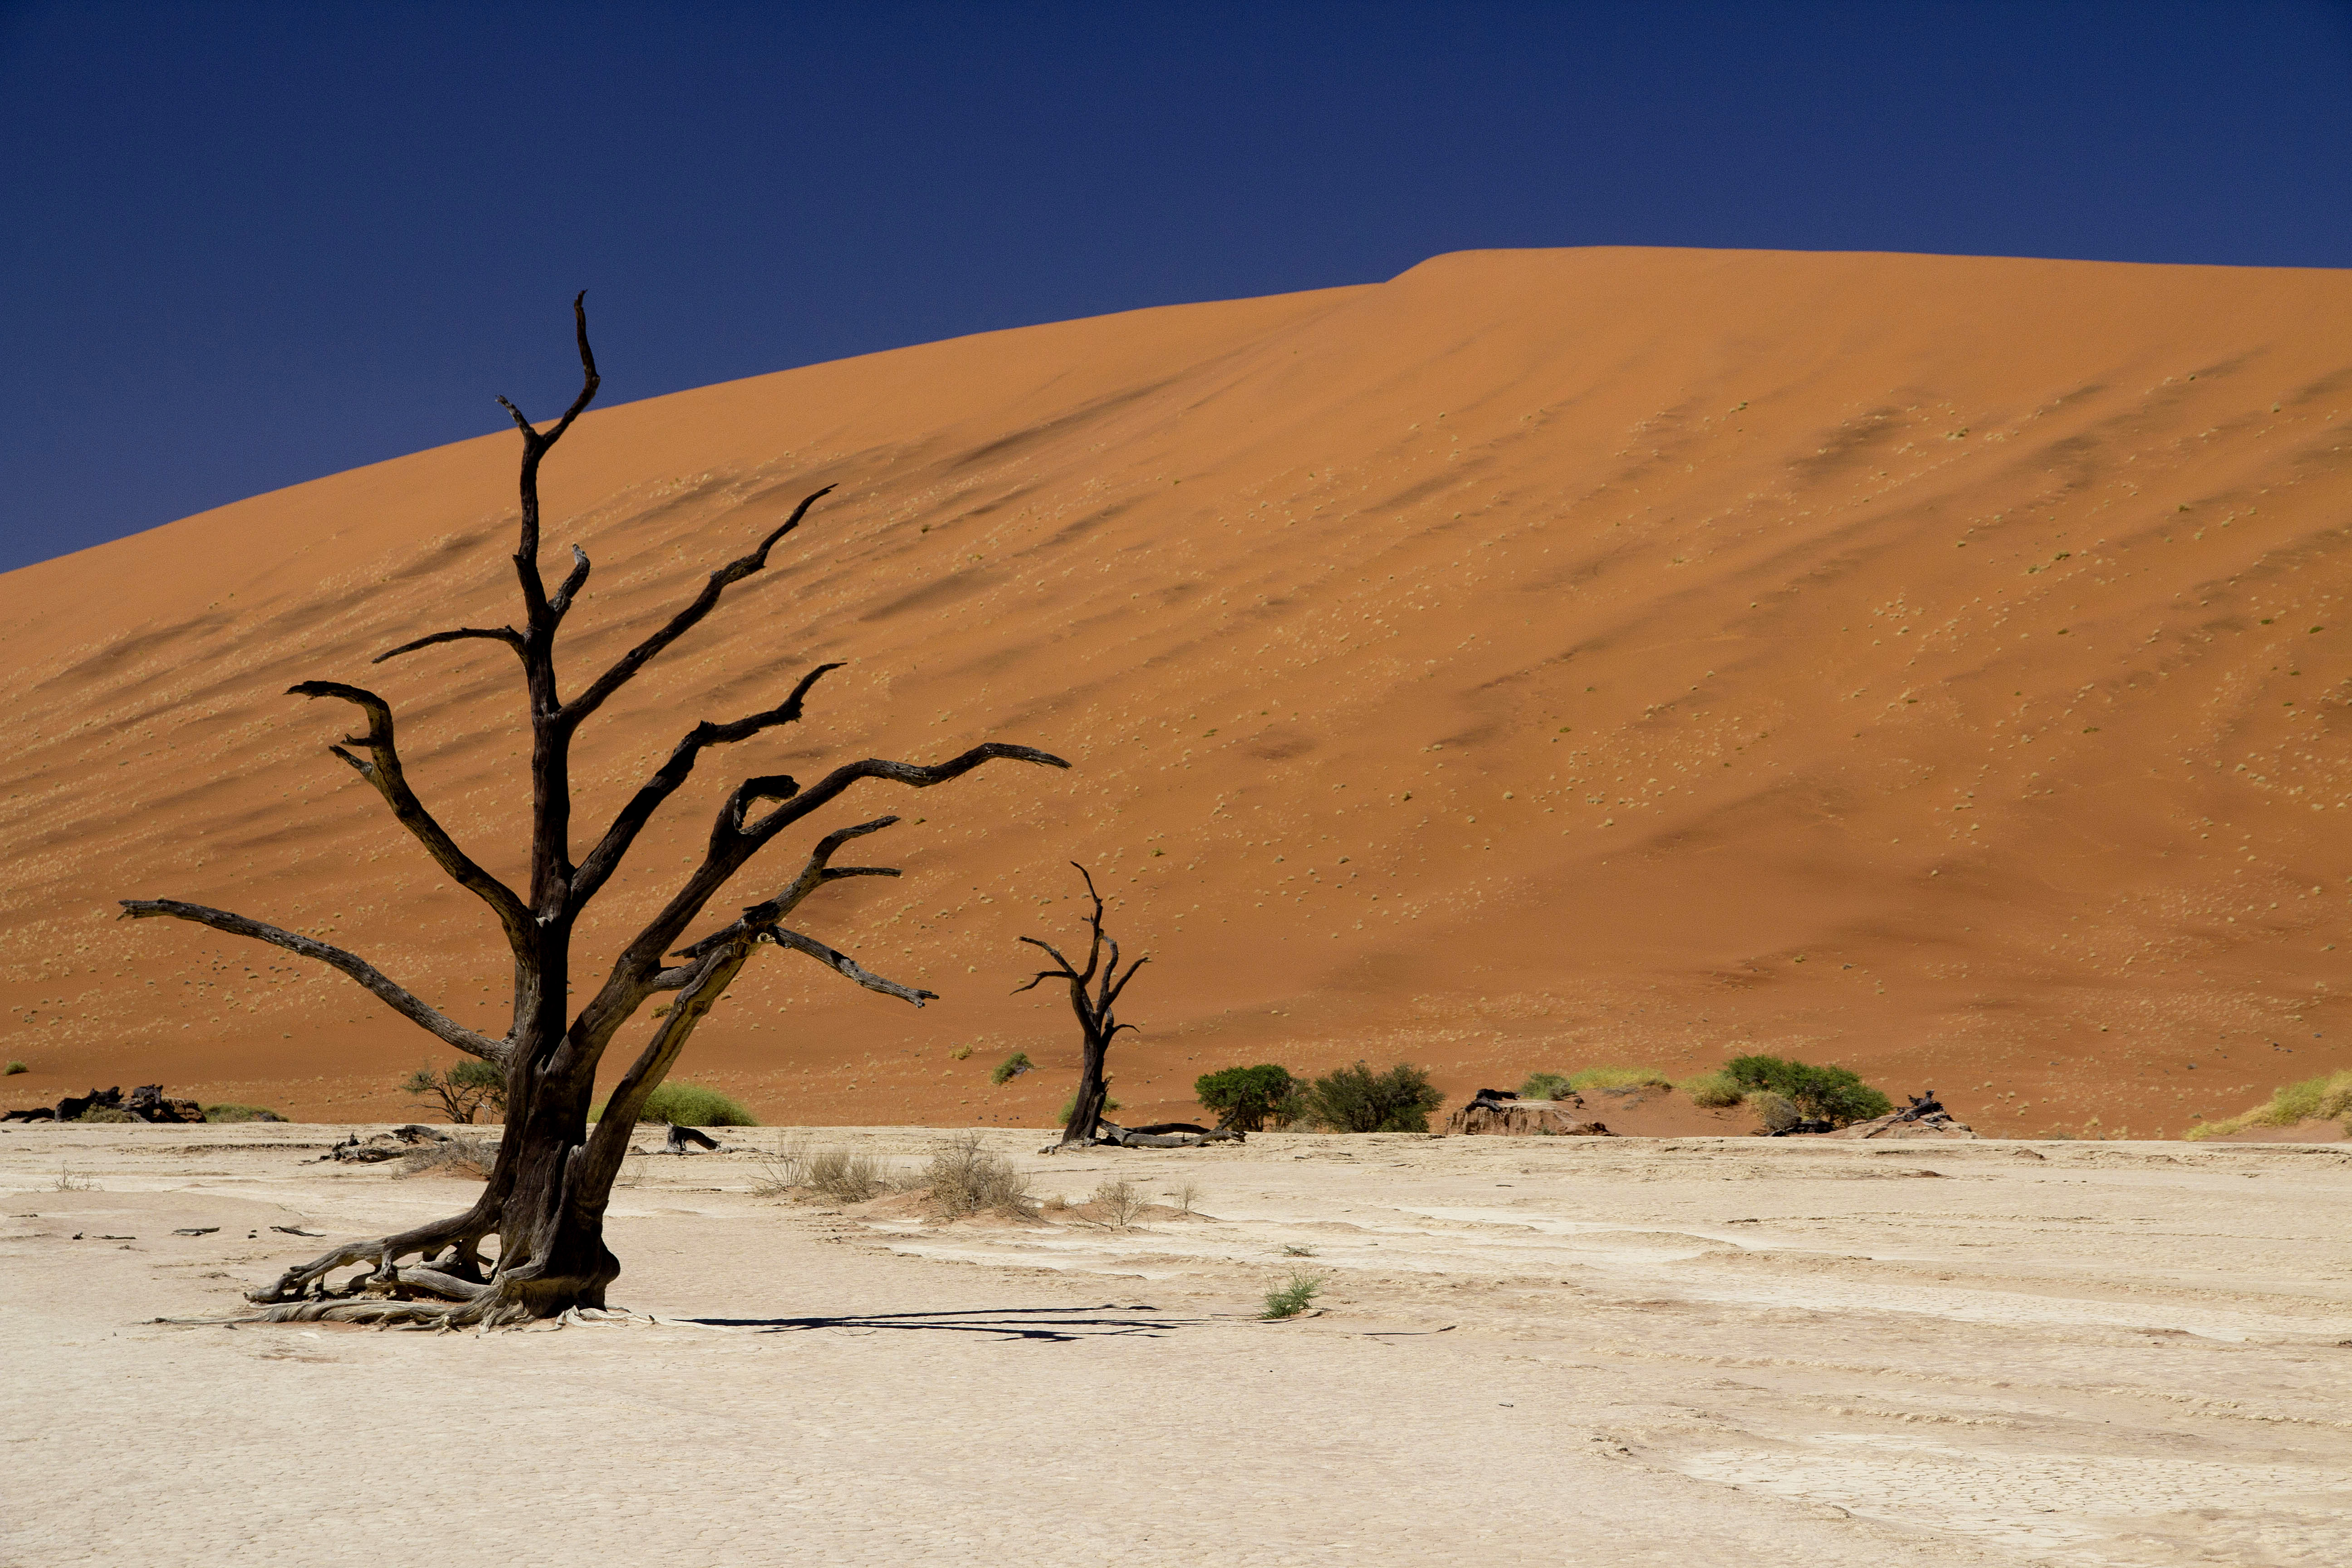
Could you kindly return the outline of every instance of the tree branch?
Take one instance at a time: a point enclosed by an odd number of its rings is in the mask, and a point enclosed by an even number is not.
[[[172,900],[124,900],[122,919],[173,918],[202,924],[230,934],[264,942],[331,965],[350,976],[396,1011],[460,1051],[502,1066],[508,1055],[505,1044],[458,1024],[410,993],[358,956],[327,943],[228,911]]]
[[[591,572],[591,561],[579,545],[575,543],[571,547],[574,562],[573,568],[550,602],[550,611],[559,618],[567,612],[579,590],[585,583]]]
[[[559,440],[594,395],[600,384],[590,345],[585,321],[583,289],[574,300],[576,339],[583,370],[583,387],[551,430],[541,435],[513,403],[501,395],[498,400],[513,417],[526,443],[519,480],[520,510],[518,547],[514,559],[530,625],[536,629],[551,626],[551,608],[538,568],[541,527],[537,477],[541,458]]]
[[[510,628],[502,626],[492,628],[460,627],[430,635],[399,646],[372,658],[371,664],[380,664],[395,658],[430,646],[460,640],[481,639],[499,641],[513,648],[520,657],[524,651],[524,639]]]
[[[803,499],[785,522],[766,536],[753,551],[710,574],[698,595],[660,628],[637,645],[562,709],[566,722],[575,725],[590,715],[645,665],[707,616],[728,586],[762,569],[772,546],[787,533],[796,528],[812,505],[835,487],[829,485]]]
[[[336,746],[329,749],[360,773],[387,802],[395,816],[452,879],[482,899],[498,916],[518,957],[533,952],[534,928],[532,919],[519,897],[465,854],[421,803],[406,783],[395,745],[391,709],[381,697],[363,689],[335,682],[307,681],[289,688],[288,693],[310,698],[331,697],[354,703],[367,715],[371,724],[366,735],[348,737],[345,743],[368,747],[373,762],[364,762]]]
[[[758,932],[761,939],[806,953],[866,988],[906,1000],[919,1009],[927,999],[937,999],[938,994],[926,989],[909,988],[866,971],[845,955],[806,935],[777,926],[769,926]]]
[[[772,709],[723,725],[704,721],[679,741],[661,768],[633,796],[577,870],[572,882],[572,909],[583,908],[618,868],[641,830],[660,805],[686,783],[700,751],[709,746],[733,743],[774,727],[797,721],[803,715],[803,701],[819,679],[844,666],[837,662],[820,665],[803,677],[784,701]]]

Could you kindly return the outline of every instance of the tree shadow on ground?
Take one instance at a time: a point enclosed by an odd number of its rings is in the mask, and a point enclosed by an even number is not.
[[[697,1317],[673,1320],[700,1326],[772,1332],[838,1330],[858,1334],[895,1331],[983,1334],[1002,1339],[1049,1342],[1074,1342],[1083,1340],[1124,1337],[1162,1337],[1180,1329],[1209,1326],[1219,1319],[1164,1314],[1150,1307],[1106,1304],[1096,1307],[1044,1307],[772,1318]]]

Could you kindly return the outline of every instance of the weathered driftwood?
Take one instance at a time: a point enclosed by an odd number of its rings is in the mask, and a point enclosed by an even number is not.
[[[271,1321],[318,1319],[445,1326],[560,1317],[601,1306],[620,1265],[603,1239],[604,1216],[639,1111],[760,943],[800,951],[867,989],[919,1005],[934,994],[871,973],[843,953],[780,923],[820,887],[845,878],[899,875],[894,868],[832,866],[843,845],[892,826],[891,816],[828,833],[782,889],[698,941],[677,948],[710,900],[780,837],[868,780],[931,788],[1001,758],[1066,768],[1064,760],[1031,748],[990,742],[933,765],[872,758],[838,766],[807,789],[785,774],[747,777],[724,796],[698,861],[646,926],[625,944],[602,980],[579,974],[582,1005],[573,1010],[572,934],[659,810],[684,788],[701,754],[798,722],[812,688],[838,663],[811,668],[776,706],[728,721],[697,723],[592,839],[573,824],[570,751],[578,733],[629,680],[706,619],[730,586],[765,569],[772,551],[834,487],[813,489],[744,554],[711,572],[691,600],[567,696],[554,658],[559,632],[592,574],[589,557],[574,544],[569,570],[551,593],[541,571],[541,465],[599,390],[582,297],[573,303],[583,387],[555,424],[543,431],[501,397],[520,435],[519,537],[511,560],[521,598],[520,626],[459,626],[417,637],[376,656],[375,663],[463,639],[499,644],[518,658],[530,733],[528,885],[517,890],[468,856],[407,782],[390,703],[370,689],[331,680],[302,681],[289,694],[350,704],[360,715],[355,731],[327,750],[373,790],[448,879],[484,901],[502,931],[513,977],[511,1024],[499,1037],[464,1025],[350,951],[233,912],[168,899],[123,900],[125,919],[172,918],[274,945],[336,969],[452,1048],[499,1066],[507,1075],[505,1132],[481,1197],[465,1212],[332,1249],[247,1294]],[[486,1289],[457,1304],[398,1300],[402,1258],[448,1254],[436,1271],[471,1282],[483,1245],[494,1237],[499,1253]],[[664,994],[674,994],[638,1057],[613,1087],[602,1121],[588,1123],[601,1060],[623,1029]],[[355,1265],[370,1269],[360,1286],[330,1286],[330,1275]],[[373,1281],[385,1300],[352,1300]]]
[[[1043,1154],[1091,1147],[1149,1148],[1190,1148],[1224,1142],[1245,1142],[1246,1134],[1234,1130],[1203,1128],[1192,1123],[1163,1123],[1129,1130],[1098,1118],[1095,1136],[1085,1140],[1066,1138],[1040,1151]]]
[[[166,1099],[159,1084],[136,1087],[126,1100],[119,1085],[101,1090],[94,1088],[82,1096],[66,1096],[54,1107],[35,1107],[0,1113],[0,1122],[77,1121],[84,1113],[94,1109],[121,1111],[133,1121],[165,1124],[201,1123],[205,1120],[203,1109],[196,1100]]]
[[[1567,1100],[1545,1101],[1519,1100],[1516,1095],[1499,1096],[1482,1090],[1480,1095],[1449,1117],[1445,1131],[1450,1134],[1530,1136],[1614,1136],[1602,1122],[1584,1117],[1581,1099],[1572,1096]]]

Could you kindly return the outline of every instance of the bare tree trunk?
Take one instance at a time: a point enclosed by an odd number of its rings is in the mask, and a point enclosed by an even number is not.
[[[1087,963],[1082,971],[1053,946],[1036,938],[1022,937],[1021,942],[1039,947],[1055,959],[1056,967],[1042,971],[1013,994],[1030,990],[1049,978],[1066,981],[1072,1007],[1082,1032],[1082,1058],[1079,1084],[1058,1146],[1087,1145],[1097,1142],[1107,1095],[1105,1066],[1108,1046],[1117,1033],[1135,1026],[1115,1023],[1112,1010],[1118,995],[1149,957],[1139,957],[1120,975],[1118,944],[1106,935],[1103,925],[1104,905],[1086,868],[1076,863],[1093,906],[1088,921],[1091,941]],[[1090,996],[1087,987],[1098,978],[1097,992]]]
[[[929,788],[999,758],[1066,768],[1057,756],[993,742],[932,766],[872,758],[837,767],[807,791],[788,775],[749,777],[733,790],[711,828],[705,856],[661,912],[622,950],[592,998],[572,1014],[572,937],[582,913],[617,869],[656,810],[687,781],[700,752],[798,721],[810,691],[836,664],[812,668],[777,707],[725,723],[701,722],[681,739],[579,862],[572,858],[569,750],[579,727],[638,671],[707,616],[730,585],[764,568],[770,552],[832,487],[812,492],[751,552],[712,573],[693,600],[567,701],[561,694],[553,652],[557,630],[592,572],[588,557],[575,543],[571,570],[551,595],[540,573],[539,465],[594,396],[598,384],[581,296],[574,305],[583,388],[556,425],[543,434],[502,397],[523,437],[519,544],[513,561],[523,604],[523,627],[460,627],[423,637],[377,656],[375,663],[449,641],[502,642],[520,660],[532,731],[530,877],[527,896],[506,887],[459,847],[407,784],[389,703],[370,690],[337,682],[304,681],[289,694],[338,699],[360,709],[368,728],[328,749],[372,786],[446,874],[488,904],[504,931],[513,970],[513,1021],[497,1039],[459,1024],[352,952],[238,914],[169,900],[123,900],[124,918],[173,917],[278,946],[336,967],[442,1041],[504,1069],[505,1131],[483,1194],[466,1213],[330,1251],[249,1293],[268,1319],[323,1319],[444,1325],[509,1322],[601,1307],[621,1266],[603,1240],[603,1218],[639,1110],[759,943],[799,950],[866,988],[920,1005],[934,994],[887,980],[780,921],[822,885],[843,878],[899,875],[894,868],[831,866],[842,845],[895,824],[889,816],[832,832],[815,846],[799,874],[777,894],[698,942],[670,951],[727,881],[780,834],[868,779]],[[599,1062],[617,1033],[653,996],[677,995],[592,1132],[587,1119]]]

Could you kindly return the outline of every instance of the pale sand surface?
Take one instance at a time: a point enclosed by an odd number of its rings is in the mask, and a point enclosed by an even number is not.
[[[296,1223],[342,1238],[458,1207],[471,1185],[307,1162],[342,1127],[12,1129],[0,1136],[0,1353],[10,1372],[0,1559],[9,1563],[505,1563],[538,1552],[577,1563],[2341,1563],[2352,1556],[2352,1152],[2340,1147],[1263,1137],[1240,1149],[1038,1158],[1035,1131],[987,1135],[1037,1173],[1038,1194],[1082,1197],[1117,1173],[1161,1194],[1198,1183],[1198,1215],[1161,1211],[1126,1232],[1081,1224],[917,1226],[889,1199],[859,1209],[756,1196],[756,1154],[635,1161],[610,1226],[625,1268],[613,1300],[661,1321],[462,1337],[289,1326],[170,1328],[151,1319],[229,1311],[236,1289],[325,1245],[270,1232]],[[1323,1314],[1284,1325],[1252,1321],[1258,1296],[1298,1268],[1329,1279]],[[815,1133],[914,1164],[940,1136],[916,1128]],[[764,1128],[729,1136],[765,1151],[799,1133]]]

